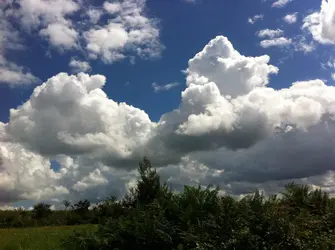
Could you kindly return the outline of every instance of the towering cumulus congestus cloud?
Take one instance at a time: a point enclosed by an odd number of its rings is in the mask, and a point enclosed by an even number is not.
[[[167,114],[163,115],[159,123],[160,137],[165,137],[163,140],[167,148],[175,148],[179,151],[190,152],[197,150],[206,150],[224,147],[237,149],[249,147],[270,136],[287,131],[296,130],[306,131],[310,127],[322,122],[323,118],[333,116],[335,98],[329,93],[335,93],[335,88],[326,85],[322,80],[313,80],[305,82],[295,82],[291,87],[279,90],[268,87],[269,75],[277,73],[279,69],[269,64],[269,56],[251,57],[246,57],[239,54],[225,37],[220,36],[210,41],[208,45],[190,61],[187,71],[187,87],[182,93],[182,101],[179,108]]]
[[[274,74],[278,73],[278,68],[269,64],[270,57],[266,55],[258,57],[247,57],[240,54],[226,37],[219,36],[209,42],[201,52],[197,53],[193,59],[189,60],[189,66],[187,70],[188,75],[187,80],[187,85],[190,86],[191,84],[202,85],[213,81],[216,84],[222,95],[234,97],[246,94],[256,87],[263,87],[269,83],[269,74]]]
[[[200,149],[210,149],[223,146],[234,147],[242,147],[249,146],[261,134],[265,133],[266,127],[266,117],[261,113],[256,112],[252,113],[251,107],[245,107],[242,101],[251,91],[263,88],[269,83],[269,75],[278,73],[278,68],[268,64],[270,59],[267,55],[256,57],[247,57],[240,54],[232,45],[226,37],[218,36],[207,44],[204,49],[196,55],[193,59],[189,60],[189,66],[187,70],[187,88],[182,93],[182,103],[178,109],[161,117],[160,124],[164,134],[168,131],[173,132],[174,136],[168,136],[167,144],[171,144],[176,147],[175,142],[186,144],[186,148],[191,147],[185,151]],[[241,135],[244,138],[237,138]],[[194,142],[200,139],[198,143]]]

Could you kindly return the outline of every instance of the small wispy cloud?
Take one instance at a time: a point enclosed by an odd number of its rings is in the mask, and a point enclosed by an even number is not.
[[[274,30],[270,29],[263,29],[258,32],[258,36],[261,38],[267,37],[272,38],[277,37],[283,35],[283,30],[279,29]]]
[[[260,14],[256,15],[252,17],[248,18],[248,22],[251,24],[253,24],[259,20],[261,20],[265,17],[264,16],[263,14]]]
[[[175,82],[169,83],[165,85],[158,85],[155,81],[153,84],[152,82],[152,87],[153,87],[155,92],[158,92],[167,91],[178,86],[179,85],[181,84],[179,82]]]
[[[292,24],[297,22],[297,14],[298,14],[296,11],[295,13],[289,14],[288,14],[285,16],[283,18],[284,21],[289,24]]]
[[[292,40],[284,37],[278,37],[280,38],[275,38],[267,40],[265,40],[261,41],[260,46],[264,48],[275,47],[284,47],[289,45],[292,44]]]
[[[282,8],[286,6],[287,4],[293,1],[294,0],[279,0],[275,2],[272,4],[272,7],[278,8]]]

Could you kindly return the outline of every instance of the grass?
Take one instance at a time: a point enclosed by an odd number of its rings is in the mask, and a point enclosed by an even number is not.
[[[92,225],[81,225],[77,226],[66,226],[50,227],[28,228],[0,229],[0,250],[5,250],[60,250],[61,248],[62,239],[69,235],[75,231],[79,231],[94,230],[96,226]]]

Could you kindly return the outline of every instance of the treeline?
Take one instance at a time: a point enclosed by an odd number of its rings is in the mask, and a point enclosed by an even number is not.
[[[52,205],[45,203],[39,203],[35,205],[31,211],[23,210],[25,209],[19,208],[14,210],[10,210],[0,211],[0,228],[17,228],[30,227],[53,226],[67,225],[90,224],[98,224],[104,216],[102,206],[105,206],[107,200],[103,203],[92,209],[91,208],[91,203],[87,200],[82,200],[77,203],[72,205],[69,201],[63,201],[64,206],[65,210],[57,210],[55,211],[51,209]],[[114,197],[108,198],[109,199],[116,200]]]
[[[97,231],[88,232],[84,234],[75,234],[64,242],[64,249],[85,249],[89,250],[130,249],[145,250],[149,249],[172,250],[199,249],[203,250],[230,249],[255,250],[262,249],[266,250],[325,249],[335,249],[335,200],[320,190],[311,191],[308,186],[292,184],[287,185],[285,190],[280,197],[276,196],[265,198],[261,193],[257,192],[240,200],[227,196],[220,196],[217,189],[185,186],[183,193],[174,193],[165,184],[161,184],[159,176],[148,160],[144,159],[139,165],[140,178],[136,187],[121,201],[110,202],[104,207],[110,211],[110,217],[101,222]]]
[[[308,186],[291,183],[287,185],[285,191],[279,196],[264,197],[259,191],[240,200],[235,199],[229,196],[220,196],[217,189],[185,186],[184,191],[180,193],[173,192],[167,185],[160,182],[160,178],[148,159],[144,158],[140,163],[138,169],[140,176],[136,186],[121,201],[111,197],[91,210],[87,208],[88,202],[83,200],[81,205],[70,207],[65,211],[49,211],[39,219],[36,213],[38,207],[32,211],[30,216],[36,220],[54,220],[61,213],[67,218],[65,223],[69,223],[71,216],[79,216],[78,223],[95,223],[99,224],[98,228],[84,233],[75,233],[70,237],[64,240],[63,248],[74,250],[78,249],[85,250],[97,249],[101,250],[116,249],[158,249],[162,250],[215,249],[281,250],[290,249],[335,249],[335,199],[320,190],[311,190]],[[40,204],[35,206],[44,206]]]

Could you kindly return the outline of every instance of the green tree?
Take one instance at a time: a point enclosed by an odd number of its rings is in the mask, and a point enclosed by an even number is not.
[[[34,206],[32,212],[32,217],[36,219],[40,219],[48,217],[52,212],[51,210],[51,206],[52,205],[41,202],[43,203],[39,203]]]
[[[66,211],[71,205],[71,202],[67,200],[63,200],[63,202],[62,202],[65,208]]]
[[[144,156],[143,161],[139,162],[138,172],[140,177],[135,188],[130,190],[130,192],[125,198],[123,202],[125,206],[129,206],[133,207],[137,205],[145,205],[149,204],[155,200],[159,198],[162,193],[162,187],[160,181],[160,177],[152,166],[151,162]]]

